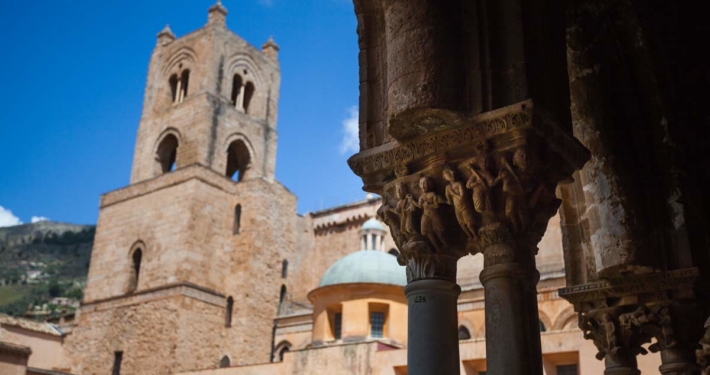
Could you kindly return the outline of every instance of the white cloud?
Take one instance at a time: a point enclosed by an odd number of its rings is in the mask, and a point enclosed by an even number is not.
[[[4,227],[13,226],[17,225],[22,224],[22,221],[12,213],[9,209],[5,209],[4,207],[0,206],[0,227]]]
[[[358,152],[359,148],[359,110],[357,106],[352,106],[348,111],[349,115],[342,123],[343,138],[341,142],[340,150],[341,154],[345,154],[349,152]]]
[[[50,219],[46,217],[40,216],[32,216],[31,219],[31,223],[35,223],[43,221],[49,221]]]

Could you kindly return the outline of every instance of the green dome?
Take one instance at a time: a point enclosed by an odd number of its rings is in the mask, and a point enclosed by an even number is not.
[[[397,261],[395,256],[383,252],[371,250],[363,250],[347,255],[336,262],[326,271],[319,284],[319,287],[338,284],[359,283],[372,283],[396,285],[402,286],[406,285],[406,274],[405,267],[400,266]]]

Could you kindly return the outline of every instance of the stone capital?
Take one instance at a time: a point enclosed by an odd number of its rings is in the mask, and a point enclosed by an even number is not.
[[[355,155],[349,160],[350,168],[363,179],[365,190],[383,195],[383,204],[377,214],[390,228],[393,237],[401,252],[398,262],[407,266],[409,281],[431,278],[455,280],[457,259],[467,254],[484,253],[486,267],[502,263],[519,263],[534,269],[534,257],[549,220],[557,211],[561,201],[555,196],[557,184],[569,180],[573,171],[580,168],[589,156],[586,149],[570,135],[563,132],[540,111],[534,111],[533,102],[529,100],[470,118],[452,114],[443,117],[449,122],[432,132],[429,127],[418,136],[380,146]]]

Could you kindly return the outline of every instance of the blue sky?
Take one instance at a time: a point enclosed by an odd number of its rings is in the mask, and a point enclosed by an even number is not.
[[[96,223],[100,194],[128,185],[135,137],[142,108],[143,93],[148,62],[158,32],[168,23],[178,37],[203,26],[207,18],[207,10],[215,0],[123,0],[119,1],[57,0],[52,1],[2,0],[0,4],[0,41],[4,51],[0,66],[3,76],[0,89],[0,226],[44,217],[56,221],[79,223]],[[352,126],[357,123],[358,83],[356,21],[351,0],[222,0],[228,10],[227,23],[229,28],[257,47],[272,35],[280,47],[282,78],[278,124],[279,144],[276,175],[278,179],[299,197],[298,211],[302,213],[362,198],[361,182],[347,167],[346,161],[357,146]],[[352,131],[344,131],[349,123]]]

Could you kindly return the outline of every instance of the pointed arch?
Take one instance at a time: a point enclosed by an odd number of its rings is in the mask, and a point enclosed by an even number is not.
[[[191,67],[197,59],[197,53],[193,49],[189,47],[183,46],[176,51],[168,58],[166,62],[163,66],[162,74],[166,77],[172,73],[177,73],[176,70],[178,70],[180,64],[187,68]]]
[[[230,367],[231,363],[229,356],[225,355],[224,355],[220,361],[219,364],[219,368],[225,368]]]
[[[279,343],[274,349],[274,357],[273,361],[276,362],[282,362],[284,354],[290,351],[292,347],[292,344],[288,341],[284,340]]]
[[[175,128],[168,128],[161,133],[154,149],[156,176],[170,172],[177,168],[177,156],[180,143],[180,134]]]
[[[249,176],[249,171],[254,159],[254,152],[252,146],[246,137],[242,134],[232,134],[226,139],[224,151],[226,154],[226,158],[225,175],[230,178],[238,182]]]
[[[475,331],[473,323],[468,320],[462,317],[459,321],[458,334],[460,335],[458,336],[459,340],[462,340],[469,339],[475,337],[475,335],[476,331]],[[467,337],[463,338],[463,337],[467,334]]]
[[[458,331],[458,339],[459,341],[471,339],[472,337],[471,333],[470,332],[466,327],[462,325],[463,326],[459,326]]]
[[[551,329],[552,325],[552,322],[548,315],[544,312],[545,311],[540,310],[539,311],[540,332],[545,332]]]
[[[553,330],[562,330],[568,327],[572,323],[576,324],[573,326],[576,327],[577,319],[577,314],[574,310],[574,306],[569,306],[559,313],[552,327]]]

